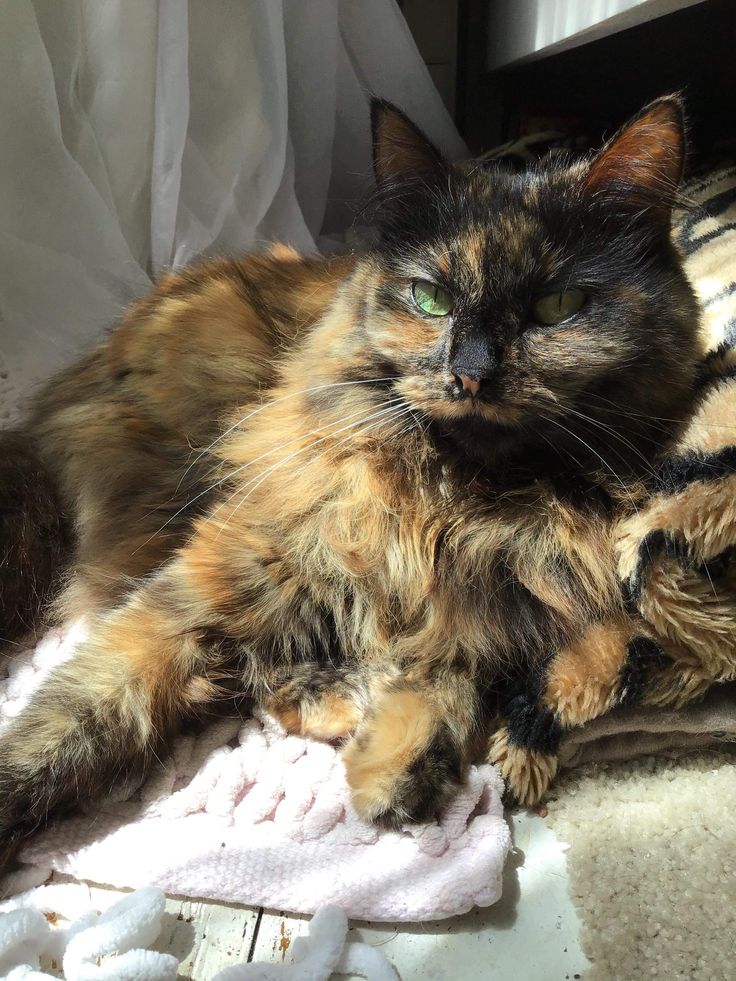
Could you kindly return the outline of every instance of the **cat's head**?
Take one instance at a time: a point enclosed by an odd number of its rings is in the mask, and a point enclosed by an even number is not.
[[[590,159],[570,163],[549,161],[516,175],[475,162],[451,165],[411,121],[393,106],[377,100],[372,108],[380,241],[362,266],[359,327],[382,376],[394,376],[393,387],[419,415],[474,456],[495,463],[522,453],[552,452],[575,468],[575,460],[621,472],[661,443],[673,420],[685,413],[693,383],[696,358],[697,307],[670,236],[671,215],[684,164],[685,136],[680,98],[671,95],[652,102]]]

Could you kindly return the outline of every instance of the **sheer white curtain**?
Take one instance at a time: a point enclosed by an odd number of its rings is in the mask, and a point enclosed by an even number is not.
[[[0,3],[0,411],[10,412],[15,399],[98,337],[132,297],[148,289],[152,276],[197,256],[243,251],[278,238],[306,251],[349,226],[355,204],[367,190],[370,172],[369,97],[372,92],[399,103],[451,157],[464,150],[393,0],[5,0]]]

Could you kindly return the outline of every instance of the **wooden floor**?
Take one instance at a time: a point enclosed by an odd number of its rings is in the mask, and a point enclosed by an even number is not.
[[[516,847],[507,864],[502,901],[492,907],[449,920],[418,924],[375,924],[351,921],[350,937],[381,947],[404,981],[569,981],[581,975],[588,964],[577,943],[578,921],[568,896],[563,849],[539,816],[523,813],[511,816]],[[308,930],[309,918],[249,907],[168,896],[162,931],[154,948],[174,954],[181,963],[179,978],[208,981],[223,967],[248,961],[289,962],[293,938]],[[93,904],[99,908],[107,908],[119,893],[106,887],[91,886]]]

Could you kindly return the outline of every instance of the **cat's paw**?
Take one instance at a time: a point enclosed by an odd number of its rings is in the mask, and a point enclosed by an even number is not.
[[[274,716],[289,733],[325,741],[333,741],[347,738],[355,731],[362,714],[356,692],[350,689],[339,675],[321,670],[316,670],[309,676],[296,673],[294,677],[274,691],[263,705],[269,713]]]
[[[525,806],[535,805],[542,799],[557,772],[558,760],[556,755],[516,745],[510,738],[508,726],[503,725],[491,737],[488,747],[488,760],[499,767],[505,783],[507,801]]]
[[[676,652],[669,652],[668,663],[652,677],[642,698],[643,704],[678,709],[691,702],[701,699],[712,685],[719,682],[733,680],[736,671],[733,667],[728,671],[714,673],[704,668],[699,658],[691,652],[681,649]]]
[[[455,793],[462,781],[462,757],[445,725],[436,716],[429,702],[411,691],[395,691],[383,697],[377,707],[361,725],[356,735],[347,746],[343,758],[355,808],[364,819],[388,828],[399,828],[406,822],[424,822],[435,818]]]

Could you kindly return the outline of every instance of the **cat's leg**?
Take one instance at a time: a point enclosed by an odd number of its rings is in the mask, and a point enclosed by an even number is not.
[[[352,790],[354,806],[365,819],[390,827],[399,827],[404,821],[425,821],[437,815],[462,783],[464,771],[472,756],[472,741],[480,716],[480,702],[474,682],[456,673],[449,671],[432,678],[405,676],[375,686],[371,693],[370,705],[344,753],[347,779]]]
[[[649,696],[653,703],[679,705],[703,693],[712,683],[736,678],[736,402],[736,380],[732,379],[732,359],[722,366],[731,371],[705,389],[702,400],[678,447],[659,471],[656,488],[645,507],[619,523],[617,533],[619,575],[638,611],[667,645],[673,661]]]
[[[505,780],[509,799],[527,806],[535,804],[544,796],[558,769],[558,748],[565,731],[580,726],[605,713],[616,705],[633,704],[644,701],[657,676],[672,662],[659,644],[642,632],[642,623],[623,617],[591,626],[577,639],[557,652],[550,661],[506,698],[501,706],[501,717],[489,740],[488,759],[499,767]]]
[[[0,735],[0,854],[10,851],[20,836],[41,825],[55,811],[104,794],[122,774],[145,769],[163,740],[175,729],[183,716],[195,714],[218,696],[218,681],[226,672],[222,645],[208,637],[196,620],[196,610],[186,610],[176,597],[174,584],[163,573],[130,595],[124,604],[101,619],[79,651],[51,674],[23,712]]]

